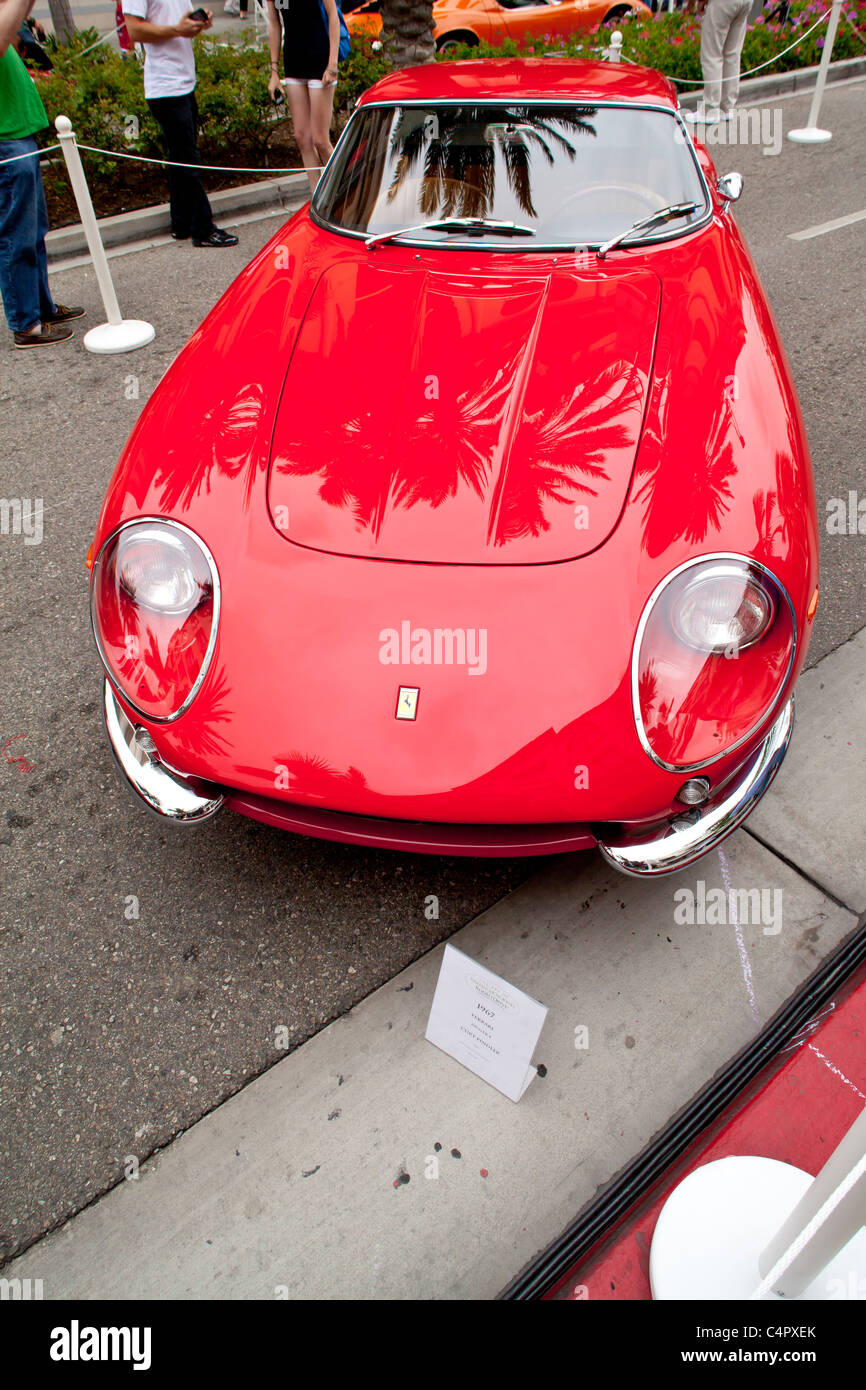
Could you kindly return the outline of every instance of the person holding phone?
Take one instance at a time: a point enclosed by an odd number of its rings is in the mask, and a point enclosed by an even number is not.
[[[340,39],[340,21],[336,0],[268,0],[270,71],[269,91],[273,100],[278,100],[284,85],[287,93],[295,137],[313,192],[319,180],[319,171],[327,162],[333,150],[330,138]],[[282,84],[279,75],[281,39],[285,78]]]
[[[148,107],[160,126],[167,145],[169,159],[180,166],[201,164],[198,146],[198,111],[195,96],[196,75],[192,39],[212,25],[212,13],[204,8],[189,11],[188,0],[122,0],[124,18],[132,43],[143,43],[145,53],[144,92]],[[237,245],[238,237],[216,228],[209,202],[197,171],[193,168],[168,166],[172,236],[179,241],[191,238],[195,247],[220,247]]]

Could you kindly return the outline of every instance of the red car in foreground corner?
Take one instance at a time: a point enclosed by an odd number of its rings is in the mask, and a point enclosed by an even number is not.
[[[650,70],[592,62],[495,60],[424,66],[391,74],[361,98],[314,196],[265,246],[198,328],[149,401],[115,471],[96,531],[91,583],[93,626],[106,673],[105,714],[110,743],[131,786],[161,816],[192,823],[225,806],[268,823],[319,837],[415,851],[486,855],[538,854],[594,846],[623,871],[646,876],[683,868],[721,841],[755,806],[782,762],[792,728],[792,697],[817,603],[817,525],[805,431],[776,327],[730,209],[740,176],[720,180],[681,120],[671,84]]]

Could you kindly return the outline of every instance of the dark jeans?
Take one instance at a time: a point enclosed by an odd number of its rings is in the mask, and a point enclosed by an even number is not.
[[[0,164],[0,288],[7,323],[13,332],[22,332],[32,328],[57,310],[48,285],[44,238],[48,230],[48,215],[38,158],[34,156]],[[22,139],[0,142],[0,161],[38,149],[33,136]]]
[[[197,142],[198,111],[194,93],[184,95],[148,99],[147,105],[162,129],[168,149],[168,159],[184,164],[199,164],[200,160]],[[214,230],[214,224],[210,205],[198,173],[194,170],[168,167],[172,231],[177,235],[205,238]]]

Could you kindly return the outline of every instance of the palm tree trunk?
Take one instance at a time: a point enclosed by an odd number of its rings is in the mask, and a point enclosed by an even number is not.
[[[70,0],[48,0],[53,28],[58,42],[68,42],[75,32],[75,26],[71,12]]]
[[[383,38],[391,44],[395,64],[400,67],[432,61],[435,53],[434,32],[432,13],[433,0],[382,0],[381,9],[383,29]]]

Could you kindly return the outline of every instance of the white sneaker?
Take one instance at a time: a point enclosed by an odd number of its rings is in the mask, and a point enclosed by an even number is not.
[[[720,123],[725,118],[718,107],[709,108],[704,105],[703,101],[699,101],[694,110],[683,110],[682,115],[687,122],[711,125]]]

